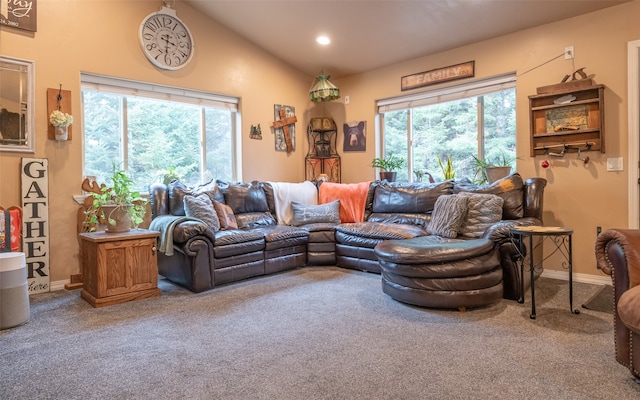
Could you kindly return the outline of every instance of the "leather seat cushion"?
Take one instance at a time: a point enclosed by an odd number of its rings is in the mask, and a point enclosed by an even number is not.
[[[403,240],[393,240],[381,242],[375,249],[376,253],[380,259],[391,263],[406,264],[419,264],[442,263],[471,259],[491,252],[494,248],[494,242],[485,238],[469,240],[447,239],[436,236],[426,236]]]
[[[401,239],[407,239],[428,234],[422,227],[405,224],[391,224],[372,222],[361,222],[359,223],[349,223],[336,226],[336,231],[344,234],[366,238],[382,240]]]
[[[262,232],[255,230],[226,230],[224,231],[219,231],[215,233],[215,237],[214,246],[220,246],[234,244],[238,244],[256,241],[256,240],[260,240],[264,241],[264,235]]]
[[[395,275],[416,278],[438,279],[447,278],[466,277],[485,273],[500,267],[500,256],[498,248],[493,249],[488,253],[469,257],[461,256],[455,259],[446,261],[438,260],[437,255],[432,259],[428,259],[423,263],[418,264],[414,263],[391,262],[383,259],[376,248],[375,252],[381,265],[382,269]],[[502,279],[502,272],[499,277]]]

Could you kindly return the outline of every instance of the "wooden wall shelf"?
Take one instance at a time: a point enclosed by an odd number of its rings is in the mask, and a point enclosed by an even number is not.
[[[530,112],[530,136],[531,146],[530,153],[532,157],[545,154],[551,149],[563,148],[567,151],[596,151],[605,152],[604,133],[604,85],[595,85],[586,87],[577,88],[573,87],[565,90],[558,90],[548,93],[529,96]],[[574,97],[576,99],[561,101],[568,96]]]

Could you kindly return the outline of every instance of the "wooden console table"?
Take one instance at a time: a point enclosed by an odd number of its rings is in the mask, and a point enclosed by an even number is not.
[[[144,298],[156,297],[160,295],[160,291],[157,286],[158,273],[157,262],[157,239],[159,232],[142,229],[134,229],[124,233],[91,232],[78,234],[81,241],[83,262],[83,288],[80,295],[94,307],[101,307]]]

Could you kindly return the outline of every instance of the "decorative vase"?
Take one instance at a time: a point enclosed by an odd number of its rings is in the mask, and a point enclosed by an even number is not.
[[[64,141],[68,140],[68,126],[55,126],[55,139],[59,141]]]
[[[105,220],[106,227],[105,232],[112,233],[119,233],[126,232],[130,231],[131,227],[131,219],[127,207],[112,205],[103,205],[102,208],[106,221]],[[110,224],[108,220],[115,220],[115,225]]]

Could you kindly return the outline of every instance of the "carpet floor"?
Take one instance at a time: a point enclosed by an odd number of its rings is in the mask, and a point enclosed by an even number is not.
[[[613,295],[613,287],[610,285],[604,285],[600,290],[583,304],[582,307],[587,309],[605,312],[613,314],[614,302]]]
[[[0,332],[0,399],[444,399],[640,399],[640,388],[626,368],[615,362],[612,315],[583,308],[578,316],[569,312],[567,281],[540,278],[536,284],[537,320],[530,320],[530,297],[522,304],[507,300],[465,312],[425,309],[399,303],[382,293],[379,275],[330,267],[309,267],[221,286],[197,295],[160,278],[161,297],[95,309],[79,297],[79,291],[59,291],[31,296],[31,319],[27,324]],[[596,294],[602,286],[574,283],[574,308]]]

